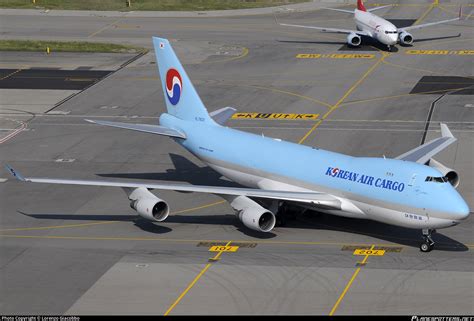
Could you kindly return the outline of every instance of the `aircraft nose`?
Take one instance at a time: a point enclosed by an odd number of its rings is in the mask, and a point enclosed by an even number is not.
[[[454,220],[462,220],[466,219],[469,215],[470,211],[469,207],[465,201],[461,198],[462,199],[458,199],[455,203],[454,201],[452,205],[452,209],[450,212]]]

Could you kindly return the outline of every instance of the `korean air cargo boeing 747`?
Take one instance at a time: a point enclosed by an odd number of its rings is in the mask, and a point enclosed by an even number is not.
[[[470,213],[468,206],[456,189],[459,182],[458,173],[431,158],[456,140],[446,125],[441,123],[441,136],[393,159],[365,157],[355,157],[240,131],[224,126],[225,122],[236,110],[228,107],[209,113],[197,93],[167,39],[153,37],[153,40],[167,111],[160,116],[160,125],[135,124],[93,120],[87,120],[97,124],[170,137],[217,172],[246,187],[241,188],[176,184],[172,183],[127,182],[25,177],[7,165],[9,172],[22,182],[123,187],[126,191],[132,207],[141,216],[151,221],[162,222],[169,214],[169,205],[149,191],[153,189],[208,193],[220,196],[227,201],[236,212],[238,219],[248,228],[262,232],[269,232],[274,228],[277,216],[281,215],[285,204],[346,217],[372,220],[404,227],[422,230],[424,240],[419,248],[426,253],[433,248],[432,232],[436,229],[449,227],[461,223]]]

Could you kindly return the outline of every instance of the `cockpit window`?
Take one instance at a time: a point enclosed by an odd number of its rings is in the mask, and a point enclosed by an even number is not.
[[[444,176],[445,177],[433,177],[429,176],[424,180],[427,182],[429,182],[444,183],[448,182],[448,178]]]
[[[395,31],[385,31],[385,34],[396,34],[399,32]]]

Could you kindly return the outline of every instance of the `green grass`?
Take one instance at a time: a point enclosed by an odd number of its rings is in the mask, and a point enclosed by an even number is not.
[[[177,10],[182,11],[207,10],[241,9],[274,6],[295,3],[306,2],[310,0],[130,0],[132,6],[127,8],[126,0],[37,0],[34,5],[31,0],[0,0],[0,8],[41,8],[65,10],[108,10],[119,11],[138,10],[173,11]]]
[[[116,53],[126,52],[127,53],[136,53],[146,50],[143,48],[116,44],[104,43],[82,42],[43,41],[29,40],[0,40],[0,51],[45,51],[48,46],[51,52],[93,52]]]

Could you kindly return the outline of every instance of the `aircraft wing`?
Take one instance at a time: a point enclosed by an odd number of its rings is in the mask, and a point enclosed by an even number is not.
[[[166,127],[157,125],[141,124],[126,123],[94,120],[84,119],[91,123],[112,127],[126,129],[160,135],[181,138],[186,139],[186,135],[179,131]]]
[[[331,28],[313,26],[301,25],[297,25],[289,24],[279,23],[279,25],[292,27],[296,27],[303,28],[320,30],[324,32],[337,33],[349,34],[352,33],[365,36],[370,36],[367,32],[363,31],[345,29]]]
[[[347,13],[354,14],[354,10],[336,9],[338,8],[320,8],[322,9],[335,11]]]
[[[398,31],[401,32],[410,30],[419,29],[436,25],[450,22],[460,20],[462,16],[462,7],[460,7],[459,14],[460,15],[456,18],[450,19],[434,22],[429,23],[421,24],[414,25],[402,28],[399,28]]]
[[[394,6],[392,5],[383,5],[385,6],[374,7],[376,8],[367,9],[368,12],[370,12],[385,8]]]
[[[336,198],[328,194],[323,193],[311,192],[280,191],[276,190],[266,190],[247,188],[221,187],[215,186],[188,185],[169,183],[151,183],[129,182],[86,180],[58,179],[48,178],[40,178],[24,177],[10,166],[6,165],[5,167],[9,173],[19,180],[25,182],[71,185],[98,186],[104,187],[141,188],[164,190],[170,190],[184,192],[191,192],[206,193],[220,195],[226,195],[243,196],[267,199],[271,199],[296,202],[319,205],[336,209],[340,209],[340,201]]]
[[[442,136],[436,139],[430,141],[395,158],[402,160],[415,162],[423,164],[427,163],[434,155],[440,152],[448,146],[453,143],[457,140],[452,134],[446,124],[440,123]]]

